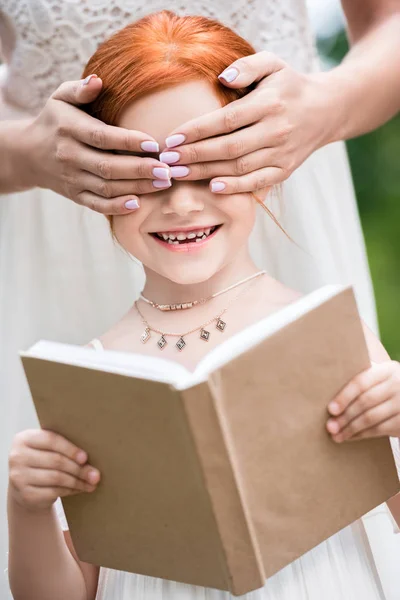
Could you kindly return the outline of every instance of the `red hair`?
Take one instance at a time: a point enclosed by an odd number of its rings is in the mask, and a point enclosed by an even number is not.
[[[219,83],[217,76],[236,59],[256,53],[254,48],[245,40],[228,28],[217,21],[200,16],[188,16],[180,17],[167,9],[149,15],[121,29],[100,45],[85,67],[82,78],[94,73],[102,79],[103,87],[99,97],[85,108],[91,115],[110,125],[115,125],[120,114],[126,106],[138,98],[167,86],[171,86],[196,79],[206,80],[213,86],[223,106],[241,97],[251,88],[237,90],[228,88]]]

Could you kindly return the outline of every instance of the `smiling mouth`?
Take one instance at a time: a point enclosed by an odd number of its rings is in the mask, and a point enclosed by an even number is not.
[[[150,233],[150,235],[167,244],[176,246],[180,245],[197,243],[205,240],[218,230],[223,225],[221,224],[212,227],[202,228],[185,231],[172,232],[158,232]]]

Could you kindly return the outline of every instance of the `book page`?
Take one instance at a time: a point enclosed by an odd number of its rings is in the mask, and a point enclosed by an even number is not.
[[[90,368],[139,378],[146,379],[177,385],[179,381],[186,380],[190,372],[180,364],[166,359],[131,353],[115,351],[96,351],[91,348],[42,340],[25,352],[21,352],[20,356],[32,356],[37,358]]]
[[[206,380],[209,373],[218,369],[249,349],[255,346],[268,337],[337,294],[347,288],[342,285],[327,285],[305,296],[244,329],[230,337],[208,353],[199,363],[193,373],[183,379],[179,384],[178,389],[184,389]]]

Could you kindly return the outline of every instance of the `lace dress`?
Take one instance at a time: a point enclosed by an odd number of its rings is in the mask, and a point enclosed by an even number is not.
[[[143,282],[142,270],[113,245],[104,217],[83,209],[49,190],[36,189],[2,196],[0,201],[0,397],[3,404],[0,423],[0,556],[6,556],[6,493],[8,448],[15,431],[38,425],[17,353],[42,337],[81,344],[108,327],[131,305]],[[167,7],[181,14],[200,14],[219,19],[245,37],[259,50],[269,49],[303,72],[319,68],[303,0],[168,0],[26,0],[2,0],[0,7],[0,35],[3,63],[0,67],[0,119],[16,119],[38,114],[49,96],[63,80],[79,79],[84,65],[99,43],[115,31],[146,14]],[[342,282],[354,284],[362,316],[371,327],[376,330],[374,302],[352,184],[343,144],[337,142],[316,152],[284,183],[283,204],[271,207],[297,245],[290,243],[261,212],[252,237],[252,252],[257,264],[288,285],[306,292],[328,283]],[[248,595],[245,600],[372,600],[397,598],[400,587],[391,562],[399,545],[384,507],[344,530],[272,578],[262,590]],[[99,600],[166,600],[189,599],[226,600],[227,594],[142,576],[101,569]],[[11,598],[5,577],[0,583],[0,598]],[[376,571],[378,567],[384,589],[383,594]],[[372,542],[372,555],[366,532]]]

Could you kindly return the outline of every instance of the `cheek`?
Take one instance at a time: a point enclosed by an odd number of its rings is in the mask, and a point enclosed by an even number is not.
[[[256,217],[256,203],[250,194],[231,194],[223,197],[222,204],[218,204],[219,208],[226,214],[230,221],[232,228],[234,228],[238,235],[249,235],[253,227]]]
[[[137,253],[140,252],[142,237],[140,233],[140,228],[142,221],[139,214],[133,213],[129,215],[119,216],[113,216],[112,228],[114,236],[120,245],[131,254],[136,256]]]

